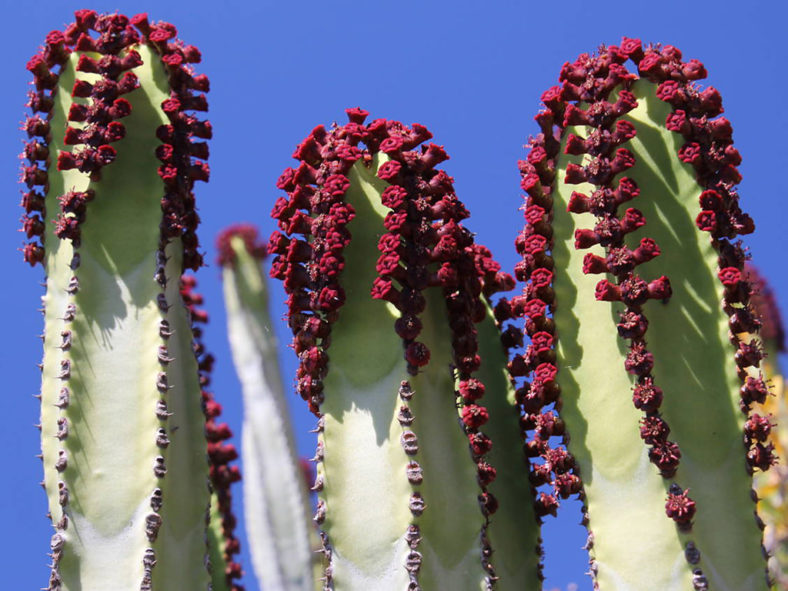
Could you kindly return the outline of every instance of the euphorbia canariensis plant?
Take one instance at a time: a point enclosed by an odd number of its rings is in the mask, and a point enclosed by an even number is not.
[[[500,319],[523,315],[531,345],[512,362],[513,375],[528,377],[519,390],[535,483],[549,488],[539,498],[540,512],[550,512],[563,492],[567,472],[582,476],[592,575],[599,589],[709,589],[729,591],[767,589],[767,580],[751,475],[775,463],[772,446],[766,442],[771,426],[769,418],[755,412],[752,405],[766,401],[769,389],[760,368],[764,350],[755,335],[760,323],[748,304],[752,286],[744,267],[748,255],[736,237],[753,231],[753,221],[740,210],[737,191],[739,158],[717,89],[695,85],[707,72],[698,60],[684,61],[675,46],[643,46],[639,40],[625,38],[620,46],[602,47],[596,55],[584,54],[561,69],[560,83],[543,94],[544,109],[535,117],[542,132],[531,140],[527,158],[520,163],[527,226],[515,243],[523,259],[516,267],[517,278],[526,282],[524,293],[498,309]],[[554,418],[547,405],[553,400],[569,435],[568,449],[575,461],[557,465],[549,441],[539,434],[543,423]]]
[[[539,586],[538,529],[518,433],[518,417],[505,368],[505,358],[485,298],[515,285],[462,224],[468,213],[453,191],[452,178],[436,167],[448,157],[441,146],[423,143],[432,136],[425,127],[378,119],[366,124],[366,111],[348,109],[349,123],[328,130],[319,125],[295,150],[298,167],[287,169],[277,183],[288,195],[277,200],[273,212],[280,228],[270,237],[271,275],[284,281],[293,347],[299,359],[296,388],[318,419],[315,523],[319,523],[324,557],[323,586],[327,589],[488,589],[499,580],[502,589],[527,589]]]
[[[339,590],[535,590],[541,588],[540,524],[567,497],[582,498],[595,589],[755,591],[769,587],[752,476],[776,462],[768,376],[774,375],[757,334],[766,312],[754,312],[749,299],[756,286],[738,236],[753,231],[753,221],[738,206],[739,157],[718,91],[695,84],[707,74],[698,60],[684,61],[678,49],[626,39],[563,66],[559,85],[546,92],[526,159],[520,162],[526,225],[514,244],[522,258],[513,273],[526,287],[510,300],[495,295],[516,286],[464,224],[469,214],[454,192],[452,178],[438,166],[449,157],[425,127],[375,119],[359,108],[348,109],[349,124],[315,128],[293,153],[299,164],[282,174],[273,215],[280,227],[268,240],[272,276],[284,282],[293,349],[300,360],[294,387],[317,418],[315,522],[319,528],[320,587]],[[230,486],[240,478],[227,424],[217,422],[221,409],[208,390],[213,357],[204,349],[199,325],[207,319],[190,270],[200,268],[192,183],[207,179],[209,124],[194,113],[207,110],[208,80],[191,69],[201,54],[176,40],[173,25],[82,10],[64,32],[52,32],[28,66],[34,77],[24,156],[24,259],[47,271],[41,420],[44,479],[53,527],[49,591],[109,589],[125,591],[240,590]],[[225,233],[220,241],[234,354],[246,397],[247,509],[255,566],[266,589],[305,590],[313,585],[306,503],[284,409],[259,261],[262,247],[248,226]]]
[[[544,515],[555,513],[559,500],[577,494],[582,499],[595,589],[717,589],[731,591],[769,588],[752,475],[775,464],[771,418],[757,411],[770,392],[761,368],[764,350],[756,335],[761,323],[748,302],[754,287],[744,266],[748,255],[737,237],[755,229],[738,205],[739,157],[717,90],[695,85],[707,72],[698,60],[684,62],[678,49],[626,40],[563,66],[559,85],[542,95],[545,107],[536,117],[542,132],[530,140],[527,158],[520,163],[526,225],[515,244],[523,259],[514,270],[524,292],[493,305],[503,344],[514,351],[507,368],[514,386],[521,441],[507,441],[511,410],[495,336],[486,329],[485,298],[513,285],[460,223],[468,215],[453,193],[450,177],[434,167],[448,156],[434,144],[415,149],[430,136],[423,127],[380,120],[365,125],[366,112],[351,108],[348,125],[315,129],[293,154],[301,163],[281,176],[277,185],[288,193],[273,208],[280,229],[271,236],[272,276],[284,280],[293,347],[300,358],[296,388],[318,418],[317,512],[325,556],[324,587],[340,589],[396,589],[407,588],[538,588],[532,528]],[[522,448],[530,459],[530,490],[516,475]],[[468,486],[468,455],[475,466],[477,491]],[[520,558],[516,569],[507,560],[510,551]],[[510,320],[524,317],[524,334]],[[471,552],[474,531],[482,552]]]
[[[24,259],[32,265],[42,263],[46,273],[44,352],[41,397],[42,458],[52,525],[50,591],[105,589],[138,591],[210,588],[207,516],[209,509],[208,450],[215,461],[228,448],[210,449],[206,444],[206,417],[215,418],[217,411],[206,394],[205,414],[201,405],[201,371],[207,371],[210,360],[196,358],[191,323],[199,313],[188,314],[180,289],[182,272],[202,266],[195,232],[198,222],[192,191],[195,180],[208,180],[206,140],[212,127],[197,114],[206,110],[207,77],[195,74],[191,65],[200,61],[199,51],[176,40],[176,28],[168,23],[151,23],[146,16],[101,15],[81,9],[66,30],[48,33],[44,47],[26,65],[35,78],[29,104],[33,113],[23,124],[29,138],[24,151],[24,230],[31,241],[24,248]],[[214,564],[213,590],[227,589],[240,572],[231,564]],[[235,472],[221,462],[212,471],[222,510],[222,465],[228,485]]]
[[[244,499],[247,531],[254,570],[261,585],[267,591],[312,591],[314,587],[313,567],[314,561],[312,525],[309,521],[309,506],[304,474],[295,451],[295,443],[278,362],[278,346],[268,308],[268,290],[261,263],[266,253],[265,245],[258,240],[257,230],[251,225],[238,225],[227,229],[218,237],[219,262],[223,268],[223,278],[229,337],[236,369],[241,383],[244,402],[244,419],[242,439],[242,452],[245,460]]]

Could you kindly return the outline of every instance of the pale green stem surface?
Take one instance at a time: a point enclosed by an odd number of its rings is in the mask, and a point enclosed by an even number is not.
[[[255,572],[265,591],[311,591],[314,587],[312,572],[312,551],[309,536],[312,525],[303,477],[296,452],[278,362],[276,337],[271,325],[266,284],[259,261],[246,250],[242,239],[237,237],[230,240],[236,261],[223,269],[224,291],[228,319],[229,337],[236,369],[241,382],[245,408],[242,440],[244,464],[244,505],[247,533]]]
[[[644,235],[655,239],[663,254],[635,270],[648,281],[667,274],[674,293],[667,305],[651,300],[643,307],[650,324],[645,339],[655,358],[653,376],[666,395],[661,410],[671,429],[670,439],[678,443],[683,454],[676,477],[664,480],[647,458],[647,446],[639,439],[638,422],[643,414],[632,405],[632,378],[623,370],[628,341],[618,338],[615,326],[623,304],[594,301],[594,288],[602,275],[582,275],[582,259],[586,252],[573,249],[573,229],[594,227],[594,216],[565,212],[571,191],[591,193],[591,185],[564,185],[565,164],[581,157],[559,156],[559,185],[555,197],[555,267],[567,271],[556,275],[559,380],[564,401],[562,415],[571,434],[570,450],[579,462],[584,482],[600,588],[621,591],[648,589],[691,590],[692,569],[700,566],[715,591],[765,590],[764,563],[750,498],[751,478],[746,474],[742,430],[743,417],[738,407],[738,386],[732,348],[727,337],[727,318],[721,308],[722,287],[716,277],[717,259],[708,234],[695,228],[700,188],[691,167],[680,162],[676,154],[684,139],[663,127],[671,107],[654,97],[655,86],[640,80],[633,88],[640,105],[627,116],[637,127],[637,136],[625,146],[635,154],[637,165],[625,173],[639,184],[641,195],[620,208],[635,207],[644,212],[648,224],[627,238],[633,248]],[[666,489],[675,481],[698,503],[691,533],[682,535],[665,514]],[[684,546],[689,540],[700,550],[702,561],[694,568],[684,558]],[[588,131],[581,128],[575,131],[584,138]],[[593,251],[604,256],[601,247]]]
[[[341,280],[348,296],[331,334],[330,370],[325,381],[325,401],[320,409],[325,415],[325,427],[320,439],[324,447],[324,461],[317,467],[325,482],[321,498],[325,501],[326,519],[323,525],[333,552],[332,575],[337,591],[354,589],[405,590],[409,580],[404,566],[409,549],[404,537],[410,523],[418,524],[423,538],[417,549],[423,556],[418,582],[424,590],[454,589],[461,590],[485,589],[486,574],[481,565],[480,533],[484,522],[477,500],[480,490],[476,480],[476,470],[458,414],[451,354],[451,339],[443,296],[434,289],[426,291],[427,307],[421,317],[424,327],[418,339],[430,347],[431,361],[414,376],[408,375],[401,341],[392,327],[399,314],[390,304],[369,297],[379,253],[376,247],[387,209],[380,204],[380,194],[387,185],[374,175],[383,158],[377,156],[370,170],[357,163],[350,172],[351,185],[345,198],[356,209],[356,218],[348,225],[353,237],[345,252],[346,266]],[[535,578],[536,531],[494,533],[495,515],[489,537],[518,548],[524,535],[522,566],[506,551],[502,573],[519,581]],[[396,395],[402,380],[409,381],[415,393],[409,404],[416,421],[409,427],[418,437],[419,451],[414,457],[405,455],[400,439],[403,430],[396,418],[402,402]],[[533,525],[530,493],[524,484],[525,474],[519,442],[510,449],[516,465],[522,470],[520,482],[512,493],[528,521]],[[506,405],[507,384],[501,371],[490,370],[490,396],[499,395]],[[411,486],[406,477],[406,465],[413,459],[423,468],[424,483]],[[422,494],[426,507],[422,515],[414,518],[407,505],[414,490]],[[527,588],[516,582],[501,580],[501,588]],[[492,338],[499,351],[491,357],[504,362],[496,334]],[[509,414],[513,440],[517,438],[516,420]],[[518,479],[509,473],[501,482]],[[515,524],[524,520],[515,516]],[[510,533],[517,539],[506,539]]]
[[[162,291],[154,279],[163,187],[157,172],[155,128],[167,120],[158,105],[168,96],[165,74],[157,56],[145,47],[137,48],[146,64],[135,70],[143,87],[127,95],[134,112],[123,121],[127,137],[116,144],[118,159],[102,171],[102,180],[95,184],[77,170],[57,174],[52,164],[47,202],[48,219],[54,219],[58,208],[56,197],[71,189],[93,188],[96,194],[82,225],[82,244],[77,250],[81,262],[74,272],[69,267],[74,250],[69,242],[59,240],[48,227],[46,264],[47,276],[45,347],[42,392],[43,449],[46,485],[53,524],[63,516],[58,499],[58,481],[63,481],[68,488],[66,540],[60,567],[64,591],[103,589],[139,591],[143,576],[143,555],[150,546],[157,552],[152,584],[155,591],[207,589],[205,516],[208,505],[206,447],[196,362],[192,351],[190,323],[177,290],[181,267],[180,244],[168,248],[166,297],[171,309],[163,315],[155,299]],[[75,52],[61,77],[53,122],[52,161],[60,148],[74,78]],[[163,396],[172,414],[168,422],[156,417],[157,374],[165,369],[157,359],[158,347],[165,343],[173,360],[166,369],[170,390]],[[163,490],[162,524],[154,544],[145,537],[145,517],[152,512],[149,498],[156,487]],[[62,442],[54,437],[57,418],[66,417],[70,433]],[[70,388],[70,404],[63,412],[55,407],[62,386]],[[171,444],[165,451],[156,446],[157,429],[166,427]],[[159,336],[159,323],[165,317],[175,332],[167,343]],[[53,469],[60,450],[67,452],[68,468],[60,475]],[[157,479],[153,470],[156,456],[164,456],[167,476]],[[59,349],[63,329],[72,331],[71,350]],[[71,378],[58,378],[63,359],[71,361]],[[79,291],[73,296],[64,292],[72,276],[79,280]],[[63,320],[68,303],[77,308],[73,322]]]

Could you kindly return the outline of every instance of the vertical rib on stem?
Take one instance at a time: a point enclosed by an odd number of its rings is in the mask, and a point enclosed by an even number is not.
[[[265,589],[273,591],[309,591],[313,588],[309,509],[301,469],[296,452],[279,369],[277,343],[270,319],[266,281],[260,265],[266,249],[258,241],[256,229],[250,226],[234,226],[224,231],[218,240],[223,277],[230,343],[244,398],[243,454],[245,461],[244,493],[247,535],[257,578]]]
[[[490,561],[498,504],[490,489],[497,473],[486,460],[492,445],[487,429],[494,419],[480,401],[485,388],[476,374],[483,365],[475,325],[486,318],[482,286],[491,293],[509,284],[460,223],[468,214],[454,195],[451,177],[433,167],[448,157],[440,146],[414,147],[431,136],[424,127],[380,120],[364,125],[365,111],[350,109],[350,123],[329,133],[319,126],[295,152],[302,165],[283,174],[278,185],[289,193],[289,200],[280,199],[273,210],[282,230],[306,239],[272,236],[270,250],[279,255],[273,262],[272,275],[285,280],[296,351],[301,359],[298,389],[321,419],[318,447],[318,478],[322,485],[316,520],[323,525],[330,562],[326,571],[326,586],[386,589],[457,588],[521,587],[536,581],[536,561],[509,561],[503,573]],[[521,555],[536,546],[536,528],[519,507],[508,509],[524,527],[511,546]],[[504,375],[499,375],[492,395],[506,400]],[[514,468],[506,464],[507,477],[515,481],[522,464],[517,453]],[[514,430],[515,414],[500,419]],[[388,335],[380,326],[395,328]]]
[[[205,569],[205,514],[207,503],[204,421],[199,405],[199,386],[187,316],[177,288],[183,265],[199,266],[195,241],[182,240],[196,224],[196,217],[189,218],[192,182],[180,161],[177,188],[163,184],[155,154],[161,142],[156,129],[186,114],[165,105],[173,96],[190,97],[195,77],[181,65],[190,49],[170,42],[176,31],[169,23],[148,24],[144,14],[133,19],[81,10],[66,31],[49,33],[46,48],[27,65],[37,80],[30,107],[44,114],[26,124],[27,133],[47,139],[47,150],[28,144],[27,156],[46,163],[46,175],[37,163],[26,168],[23,177],[30,188],[41,186],[46,196],[28,194],[23,203],[27,211],[41,211],[43,223],[25,222],[48,247],[26,246],[25,259],[32,264],[42,262],[47,272],[46,318],[42,392],[42,448],[51,516],[58,532],[51,543],[55,559],[49,590],[112,588],[132,591],[180,587],[207,589],[209,577]],[[167,189],[169,203],[179,203],[179,230],[163,222],[161,196]],[[183,129],[167,138],[183,152],[190,144]],[[185,104],[184,109],[204,109],[203,104]]]
[[[240,551],[240,542],[235,533],[237,519],[233,511],[232,484],[242,478],[237,465],[229,465],[239,457],[235,445],[226,442],[233,437],[227,423],[216,422],[222,411],[221,405],[216,401],[212,392],[208,390],[210,386],[214,357],[206,348],[202,338],[203,330],[201,325],[208,323],[208,316],[203,307],[203,296],[196,291],[197,281],[194,275],[184,274],[180,279],[180,294],[189,313],[192,333],[194,337],[193,350],[198,363],[203,412],[205,416],[205,432],[208,443],[208,455],[210,466],[211,509],[206,518],[209,524],[208,543],[211,565],[213,591],[244,591],[243,587],[235,583],[243,574],[241,565],[234,558]]]
[[[583,55],[561,70],[561,84],[543,95],[547,110],[538,116],[546,141],[560,141],[560,151],[548,154],[535,143],[526,163],[537,171],[553,165],[558,172],[550,193],[554,201],[552,221],[535,213],[538,185],[527,182],[529,234],[544,234],[549,223],[552,240],[554,306],[552,316],[559,338],[556,354],[563,406],[560,413],[572,438],[568,446],[582,470],[593,542],[596,582],[601,587],[726,589],[757,588],[764,586],[759,545],[760,533],[751,518],[750,483],[739,446],[744,421],[740,415],[737,369],[758,365],[756,346],[740,345],[736,363],[728,344],[729,314],[746,321],[746,286],[733,276],[743,262],[743,250],[726,241],[737,233],[751,232],[751,223],[739,210],[732,187],[737,181],[738,154],[731,148],[728,122],[713,118],[721,111],[716,90],[696,90],[690,82],[706,76],[699,62],[682,63],[680,53],[672,47],[642,49],[639,41],[625,39],[621,46],[602,47],[596,56]],[[695,227],[712,228],[698,216],[698,196],[719,182],[727,194],[715,203],[719,235],[710,240]],[[684,105],[681,97],[694,109],[682,123],[666,102]],[[540,290],[541,278],[530,268],[526,291]],[[677,133],[695,133],[701,155]],[[640,78],[623,66],[629,58],[639,65]],[[648,548],[631,542],[649,539]],[[724,309],[713,306],[726,296]]]

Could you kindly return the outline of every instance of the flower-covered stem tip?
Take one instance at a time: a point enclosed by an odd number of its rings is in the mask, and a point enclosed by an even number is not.
[[[268,248],[267,244],[260,240],[257,228],[251,224],[237,224],[224,229],[218,236],[216,242],[217,252],[218,250],[217,261],[220,266],[234,265],[236,257],[235,249],[230,245],[233,238],[240,238],[243,242],[247,252],[258,260],[262,260],[266,257]]]
[[[318,476],[323,478],[316,520],[325,527],[326,552],[332,566],[325,575],[337,584],[351,572],[342,565],[350,558],[347,538],[335,538],[336,524],[358,521],[358,500],[389,481],[381,472],[364,480],[364,471],[340,464],[339,451],[355,437],[366,438],[371,434],[345,415],[348,409],[374,408],[385,415],[393,393],[405,382],[416,395],[397,403],[394,415],[381,416],[376,423],[398,425],[392,439],[399,442],[400,477],[374,502],[381,507],[374,518],[383,532],[388,528],[426,539],[433,548],[440,538],[452,554],[464,543],[477,545],[479,560],[472,570],[491,585],[497,575],[491,562],[489,518],[500,506],[490,488],[498,474],[486,457],[495,447],[485,428],[494,420],[481,398],[486,388],[477,375],[481,364],[477,327],[486,317],[485,296],[512,287],[514,281],[493,262],[488,250],[474,244],[473,236],[462,224],[468,213],[453,191],[453,178],[434,167],[448,157],[440,145],[420,145],[432,136],[424,127],[379,119],[367,124],[365,111],[349,110],[350,123],[329,130],[319,126],[294,150],[299,166],[285,170],[277,185],[288,194],[275,202],[273,214],[280,228],[270,237],[271,275],[284,281],[294,349],[300,359],[296,389],[322,421],[319,437]],[[416,561],[416,542],[398,559],[418,584],[441,580],[441,568],[431,561]],[[434,446],[462,455],[464,464],[470,449],[475,475],[470,481],[466,470],[450,476],[435,463]],[[357,441],[348,452],[354,466],[382,463],[377,445],[360,446]],[[439,526],[451,505],[465,518],[448,529]],[[450,504],[430,504],[440,490],[453,490]],[[408,520],[387,524],[407,507]],[[390,334],[370,331],[381,324],[392,326]],[[341,501],[353,486],[359,487],[354,496]],[[437,441],[438,433],[450,439]],[[463,430],[455,431],[458,418]]]
[[[45,327],[41,417],[45,483],[54,530],[50,591],[112,587],[120,578],[144,591],[181,584],[200,589],[208,584],[205,538],[208,503],[205,422],[200,408],[198,367],[192,351],[191,333],[177,284],[184,267],[200,267],[192,186],[195,175],[183,166],[201,168],[208,151],[191,140],[192,128],[210,129],[186,111],[203,110],[205,101],[192,92],[204,86],[190,68],[174,65],[173,57],[189,52],[174,36],[152,44],[133,19],[81,9],[68,29],[47,34],[45,46],[26,66],[35,78],[28,101],[33,113],[22,126],[29,139],[24,150],[23,231],[31,241],[23,249],[26,261],[46,268]],[[158,172],[157,154],[171,157],[183,180],[169,186]],[[176,96],[185,107],[177,113],[161,106]],[[148,24],[149,30],[175,31],[171,24]],[[195,125],[180,125],[193,118]]]
[[[206,76],[195,74],[190,64],[199,62],[199,51],[175,39],[176,30],[171,24],[162,22],[151,25],[144,16],[130,19],[122,15],[100,15],[88,10],[90,18],[79,18],[63,32],[54,31],[47,35],[45,46],[26,65],[33,75],[35,90],[30,92],[28,105],[34,113],[22,125],[29,138],[23,154],[28,163],[23,167],[22,180],[29,190],[23,198],[23,228],[28,238],[37,238],[23,247],[24,259],[32,265],[43,261],[43,245],[46,211],[42,202],[51,189],[51,174],[78,171],[98,183],[105,167],[118,159],[120,146],[134,146],[134,140],[121,142],[128,135],[125,122],[132,112],[144,72],[149,67],[142,56],[158,60],[164,69],[169,95],[158,105],[166,118],[147,130],[162,142],[155,151],[161,163],[158,172],[164,184],[162,202],[162,236],[165,241],[180,236],[184,242],[184,267],[196,270],[202,263],[194,233],[199,219],[195,211],[192,190],[194,181],[208,179],[208,145],[193,138],[210,138],[211,126],[189,112],[208,110],[205,95],[209,85]],[[79,242],[81,225],[85,218],[84,204],[94,196],[92,190],[86,194],[62,192],[59,208],[52,208],[50,215],[55,225],[55,236]],[[59,100],[68,117],[62,121],[55,108]],[[58,98],[55,91],[62,86],[59,91],[66,98]]]
[[[682,575],[687,583],[739,587],[760,568],[757,552],[737,554],[730,545],[718,545],[720,527],[727,532],[725,539],[748,539],[748,547],[758,548],[759,530],[741,515],[750,514],[747,474],[734,474],[733,446],[711,441],[694,427],[700,419],[713,424],[718,436],[740,441],[742,421],[728,402],[740,389],[740,406],[746,411],[769,393],[760,371],[763,349],[752,336],[759,322],[747,305],[751,287],[743,270],[745,251],[733,238],[752,231],[752,221],[739,208],[736,190],[740,157],[731,142],[731,130],[716,90],[698,88],[694,82],[706,76],[702,63],[682,61],[680,52],[671,46],[644,46],[636,39],[625,39],[620,46],[603,46],[595,56],[584,54],[561,70],[560,84],[543,94],[544,108],[536,117],[541,133],[530,141],[529,155],[520,163],[527,226],[515,243],[523,259],[514,270],[527,283],[522,295],[496,307],[496,317],[525,316],[529,347],[509,364],[513,376],[549,377],[560,387],[562,424],[573,437],[568,446],[580,468],[591,471],[594,479],[585,485],[585,499],[594,539],[592,557],[599,586],[627,579],[632,586],[670,586],[669,581],[640,581],[641,565],[653,564],[654,556],[646,552],[622,562],[613,550],[616,533],[602,510],[612,501],[597,476],[637,469],[646,456],[662,476],[680,484],[682,503],[695,512],[665,505],[665,482],[651,476],[616,494],[634,498],[671,518],[702,554]],[[744,429],[750,467],[767,468],[773,451],[761,440],[767,424],[750,416]],[[540,485],[549,481],[551,464],[536,443],[526,447],[535,459],[534,480]],[[711,485],[728,462],[726,496],[715,494]],[[710,466],[709,474],[681,468],[688,457],[692,465]],[[525,414],[524,429],[536,431],[540,424]],[[675,531],[662,524],[660,536],[675,540]],[[523,401],[532,399],[533,385],[519,392]],[[630,447],[633,434],[647,447]],[[611,314],[618,329],[607,334]],[[631,426],[633,405],[641,418]],[[628,511],[625,504],[617,509],[619,520]],[[532,359],[536,348],[544,349],[544,356]],[[728,349],[729,329],[735,350]],[[518,343],[506,330],[504,339]]]

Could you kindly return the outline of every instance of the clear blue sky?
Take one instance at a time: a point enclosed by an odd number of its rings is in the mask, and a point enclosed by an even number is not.
[[[0,543],[0,566],[7,591],[38,589],[46,584],[50,533],[38,459],[37,402],[30,396],[38,391],[41,317],[37,312],[42,269],[29,270],[20,255],[18,164],[26,89],[30,78],[24,67],[48,31],[69,23],[74,9],[83,7],[105,12],[148,13],[152,19],[174,22],[182,39],[201,48],[204,59],[198,70],[211,78],[210,115],[216,134],[211,146],[212,182],[198,187],[198,204],[203,221],[201,236],[209,262],[214,260],[213,241],[220,228],[237,221],[255,221],[267,235],[274,226],[267,215],[278,193],[274,184],[295,146],[316,125],[344,119],[344,108],[358,105],[370,111],[372,116],[425,124],[452,157],[443,167],[455,178],[457,193],[473,214],[468,224],[508,270],[515,264],[514,238],[522,224],[516,162],[524,156],[523,143],[538,130],[533,120],[542,91],[556,83],[561,64],[604,43],[618,43],[622,35],[672,44],[706,64],[710,84],[721,90],[727,117],[733,122],[735,143],[743,156],[741,202],[757,223],[757,233],[747,239],[755,262],[772,282],[784,310],[788,311],[785,233],[788,221],[784,175],[788,169],[788,119],[783,112],[788,87],[785,64],[786,10],[780,1],[619,2],[452,1],[404,0],[397,2],[299,1],[88,2],[2,0],[4,51],[0,175],[4,224],[0,237],[0,258],[6,279],[1,298],[6,317],[0,367],[9,384],[2,396],[5,417],[0,439],[4,466],[0,499],[9,533]],[[566,503],[559,520],[548,519],[544,534],[547,549],[546,590],[576,582],[580,591],[589,590],[577,504]],[[236,433],[240,432],[239,396],[224,332],[218,267],[203,269],[200,282],[213,320],[206,339],[218,358],[214,388]],[[306,431],[312,422],[293,395],[302,455],[311,454],[315,445]],[[293,375],[294,355],[285,349],[286,375]],[[257,588],[251,573],[244,579],[249,591]],[[274,315],[282,315],[280,296]]]

